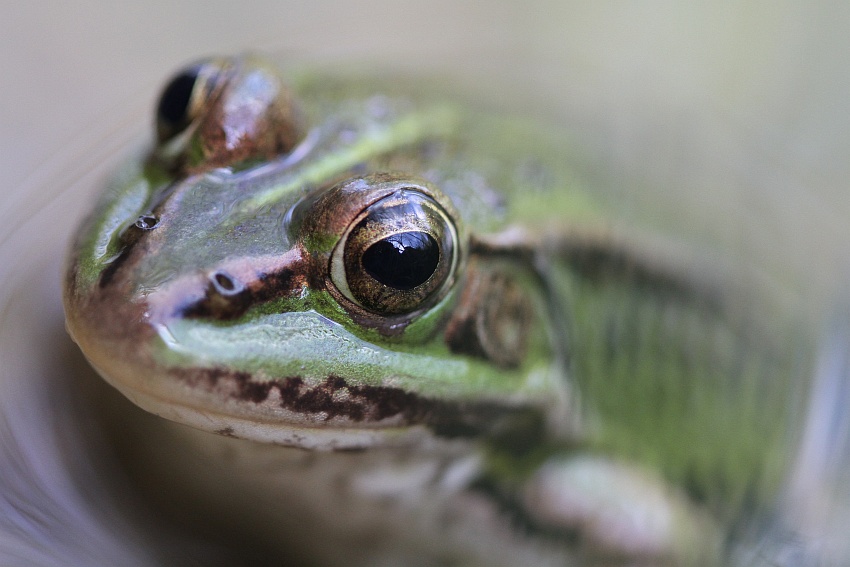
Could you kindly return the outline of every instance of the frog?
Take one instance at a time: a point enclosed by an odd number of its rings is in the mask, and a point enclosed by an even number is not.
[[[251,55],[207,58],[183,68],[168,81],[157,104],[155,141],[110,181],[73,240],[63,289],[67,329],[90,363],[112,388],[144,411],[140,426],[123,424],[142,454],[137,466],[175,479],[172,499],[216,517],[222,533],[238,532],[269,552],[298,565],[660,565],[721,564],[749,518],[769,509],[787,459],[787,439],[778,425],[790,411],[787,386],[799,370],[799,359],[769,336],[777,326],[749,317],[760,298],[729,302],[716,269],[697,269],[678,243],[613,219],[603,200],[583,185],[570,159],[572,149],[560,131],[444,93],[439,86],[396,77],[324,74]]]

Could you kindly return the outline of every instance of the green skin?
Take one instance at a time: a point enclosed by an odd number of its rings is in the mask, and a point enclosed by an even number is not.
[[[419,446],[428,459],[478,457],[469,481],[457,490],[484,498],[513,526],[521,517],[523,553],[505,561],[550,557],[555,565],[596,550],[604,556],[647,556],[683,564],[718,550],[716,539],[695,552],[688,533],[727,533],[719,526],[740,518],[743,505],[756,517],[765,510],[780,482],[789,443],[785,430],[789,386],[802,361],[777,347],[786,338],[762,311],[760,320],[731,307],[721,287],[676,260],[681,256],[647,233],[627,232],[578,184],[563,157],[568,151],[558,137],[524,121],[469,112],[436,94],[379,81],[328,79],[294,71],[285,77],[291,92],[279,87],[277,71],[253,58],[206,63],[228,80],[207,83],[209,100],[265,101],[261,113],[239,118],[243,138],[229,145],[209,133],[233,105],[200,104],[185,123],[169,130],[145,160],[133,163],[111,183],[80,230],[73,249],[65,295],[69,331],[104,378],[134,402],[153,413],[228,438],[310,449],[359,466],[370,457],[337,449],[366,449],[365,454],[407,453]],[[455,254],[444,283],[407,314],[378,314],[348,297],[333,271],[335,252],[361,210],[398,187],[411,187],[436,201],[454,230]],[[644,483],[659,500],[606,486],[606,499],[635,499],[626,506],[663,508],[682,521],[648,543],[637,528],[617,541],[606,537],[602,512],[544,511],[533,495],[553,488],[539,474],[545,467],[568,479],[579,461],[624,483]],[[509,334],[527,336],[523,347],[508,341],[494,351],[476,346],[483,339],[456,320],[463,307],[476,313],[503,295],[467,293],[475,270],[499,274],[522,294],[520,321],[500,311],[482,333],[489,339],[495,322]],[[214,287],[215,274],[226,274],[224,284],[249,290],[232,298]],[[159,222],[151,231],[133,225],[143,215]],[[294,146],[275,133],[284,130],[296,139]],[[601,496],[591,508],[608,510]]]

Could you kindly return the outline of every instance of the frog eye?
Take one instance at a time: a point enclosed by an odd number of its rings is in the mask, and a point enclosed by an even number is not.
[[[378,314],[391,315],[409,313],[426,306],[441,296],[453,277],[457,261],[456,254],[457,231],[447,214],[434,199],[414,189],[399,189],[370,205],[355,218],[334,250],[331,259],[331,280],[343,296],[368,310]]]
[[[169,82],[162,91],[157,107],[157,132],[160,143],[165,142],[185,130],[198,116],[214,89],[216,82],[216,77],[222,72],[222,65],[215,62],[210,61],[191,65],[178,72]]]
[[[286,86],[279,70],[259,59],[247,56],[243,57],[208,59],[187,67],[172,77],[162,92],[157,109],[157,128],[158,144],[154,151],[157,161],[176,174],[188,174],[221,167],[242,168],[290,153],[305,136],[306,129],[301,112],[293,94]]]

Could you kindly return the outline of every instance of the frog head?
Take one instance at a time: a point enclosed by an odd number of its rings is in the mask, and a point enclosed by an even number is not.
[[[464,217],[484,200],[476,183],[439,185],[457,165],[457,156],[468,150],[461,116],[443,103],[422,105],[410,99],[381,97],[378,112],[375,97],[346,98],[337,91],[322,93],[307,79],[290,88],[265,64],[247,57],[204,61],[178,74],[165,89],[158,111],[158,142],[146,158],[132,165],[107,190],[78,236],[65,292],[69,329],[91,362],[108,381],[141,407],[167,418],[223,435],[310,448],[356,448],[432,438],[499,437],[523,431],[565,434],[577,428],[545,292],[526,247],[500,244],[499,238],[476,230]]]

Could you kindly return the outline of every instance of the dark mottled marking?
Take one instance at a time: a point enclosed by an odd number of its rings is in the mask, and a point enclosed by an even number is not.
[[[225,428],[217,430],[214,432],[217,434],[228,437],[236,437],[235,434],[234,429],[231,427],[225,427]]]
[[[563,245],[559,251],[562,257],[574,271],[593,282],[603,283],[626,283],[631,286],[655,294],[701,305],[709,309],[724,310],[725,287],[720,282],[709,277],[700,278],[690,277],[664,261],[656,261],[627,248],[600,242],[591,243],[578,242]]]
[[[273,385],[259,382],[253,382],[249,380],[244,380],[240,382],[240,398],[244,400],[256,403],[260,403],[266,400],[268,397]]]
[[[295,289],[300,289],[303,275],[288,267],[277,271],[263,274],[260,278],[260,285],[253,292],[252,298],[254,302],[262,302],[277,298],[287,294]]]
[[[101,272],[98,284],[99,288],[103,289],[109,286],[118,271],[126,262],[130,258],[131,247],[125,246],[119,253]]]
[[[490,401],[480,402],[454,402],[431,399],[396,388],[379,386],[349,385],[343,377],[332,375],[317,385],[310,385],[303,378],[296,376],[263,381],[254,381],[249,373],[228,371],[222,368],[203,369],[174,369],[171,374],[193,384],[206,383],[212,389],[226,380],[236,386],[231,396],[241,401],[259,404],[267,400],[274,389],[278,391],[282,408],[305,414],[324,414],[323,419],[345,418],[357,423],[366,422],[376,423],[389,418],[398,418],[402,425],[428,425],[436,434],[448,437],[466,437],[487,434],[499,436],[518,427],[538,429],[542,419],[539,411],[526,407],[515,407]]]
[[[607,239],[584,238],[566,235],[558,237],[544,245],[530,240],[503,244],[472,237],[470,244],[470,253],[474,256],[493,258],[507,258],[524,263],[534,272],[540,272],[541,259],[546,264],[556,259],[566,262],[573,271],[593,282],[606,283],[627,283],[632,286],[638,286],[645,290],[690,301],[696,301],[711,308],[723,307],[724,287],[717,282],[706,278],[698,280],[683,273],[667,261],[650,257],[627,244]],[[540,249],[545,251],[541,258]]]

